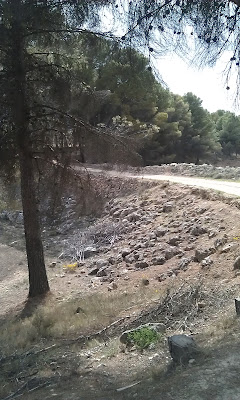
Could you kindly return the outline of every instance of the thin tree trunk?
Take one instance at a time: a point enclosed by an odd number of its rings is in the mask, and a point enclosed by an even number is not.
[[[21,189],[22,203],[23,208],[24,224],[26,247],[29,275],[29,297],[32,297],[44,294],[49,291],[49,286],[45,267],[43,247],[42,243],[39,216],[36,195],[34,177],[34,170],[33,159],[30,154],[20,154]]]
[[[21,179],[21,191],[24,221],[24,225],[29,275],[29,298],[49,292],[49,288],[44,259],[43,247],[41,237],[41,233],[35,185],[34,176],[34,160],[32,154],[32,145],[30,132],[28,123],[29,119],[29,108],[27,88],[27,76],[25,64],[26,52],[22,30],[21,13],[23,4],[21,0],[11,0],[10,2],[12,15],[13,17],[11,30],[12,36],[11,68],[12,74],[12,86],[14,89],[13,104],[12,109],[14,126],[18,148],[19,160]]]

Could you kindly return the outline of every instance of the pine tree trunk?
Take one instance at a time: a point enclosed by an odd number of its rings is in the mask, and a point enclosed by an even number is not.
[[[13,121],[18,149],[19,161],[21,180],[21,191],[24,221],[24,225],[29,275],[29,298],[47,293],[49,288],[45,265],[38,209],[34,176],[34,160],[32,152],[33,143],[31,140],[31,133],[29,129],[29,106],[27,88],[27,76],[26,59],[27,59],[21,20],[21,8],[23,5],[21,0],[10,0],[10,4],[12,16],[11,34],[12,38],[12,43],[10,65],[10,70],[12,74],[12,80],[11,84],[14,89],[14,94],[12,104]]]
[[[35,189],[33,157],[25,152],[26,153],[20,155],[21,188],[22,204],[23,208],[24,224],[26,247],[29,275],[29,298],[47,293],[49,290],[49,286],[45,267],[43,247],[42,243],[39,216]]]

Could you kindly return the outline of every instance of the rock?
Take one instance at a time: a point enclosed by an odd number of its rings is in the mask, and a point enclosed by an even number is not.
[[[167,233],[167,229],[166,229],[162,227],[158,227],[155,232],[155,233],[157,237],[161,237],[165,235]]]
[[[226,253],[230,251],[232,249],[238,247],[238,243],[234,242],[227,244],[220,250],[220,253]]]
[[[156,279],[160,282],[161,282],[167,279],[168,277],[168,275],[164,273],[160,274]]]
[[[163,212],[166,212],[167,213],[172,211],[174,207],[174,203],[172,202],[168,202],[164,204],[163,205]]]
[[[217,234],[217,232],[215,231],[210,231],[208,234],[209,239],[210,239],[216,236]]]
[[[98,260],[97,260],[95,264],[96,264],[96,268],[97,267],[100,269],[107,266],[108,265],[108,261],[104,259],[100,259]]]
[[[170,353],[172,358],[175,363],[180,364],[185,364],[189,362],[189,360],[194,359],[200,352],[193,338],[189,336],[185,335],[174,335],[170,337],[168,337],[168,344]]]
[[[191,258],[182,258],[179,262],[177,268],[178,269],[185,271],[186,271],[189,264],[192,260]]]
[[[233,269],[236,270],[236,269],[240,269],[240,256],[238,256],[235,260],[233,265]]]
[[[49,268],[55,268],[57,264],[56,262],[52,262],[49,266]]]
[[[133,255],[129,255],[125,257],[124,260],[126,263],[131,264],[135,261],[135,259]]]
[[[197,249],[195,250],[195,254],[194,261],[199,262],[200,262],[207,257],[212,254],[216,251],[214,248],[208,248],[206,249]]]
[[[143,286],[148,286],[150,282],[149,281],[148,279],[144,278],[143,277],[142,282]]]
[[[140,220],[141,216],[137,213],[135,213],[137,212],[133,213],[127,216],[128,221],[131,222],[135,222]]]
[[[167,261],[168,260],[172,258],[178,254],[178,250],[176,248],[172,247],[170,248],[166,250],[165,249],[164,256]]]
[[[96,254],[97,252],[97,251],[96,247],[92,246],[89,246],[85,248],[84,251],[84,257],[85,259],[90,257]]]
[[[226,235],[225,234],[223,238],[219,238],[214,241],[214,247],[217,249],[227,243],[227,239],[228,239]]]
[[[145,261],[140,261],[135,263],[135,267],[139,269],[143,269],[149,267],[149,264]]]
[[[108,287],[108,291],[116,290],[118,287],[118,285],[114,282],[112,282]]]
[[[79,308],[78,306],[75,312],[75,313],[79,314],[80,313],[84,313],[85,315],[85,311],[79,306]]]
[[[213,264],[213,259],[212,261],[209,255],[208,257],[204,258],[201,262],[201,266],[204,267],[209,266]]]
[[[152,258],[151,263],[154,265],[162,265],[164,264],[166,260],[164,256],[158,256],[160,257],[156,257]]]
[[[103,267],[99,269],[96,274],[97,277],[104,277],[108,275],[107,270],[107,268],[105,267]]]
[[[181,240],[179,236],[175,236],[170,238],[169,237],[168,244],[175,246],[177,246]]]
[[[207,229],[204,227],[200,225],[196,225],[192,227],[190,231],[190,235],[191,234],[195,236],[198,236],[203,234],[207,232]]]
[[[202,214],[206,212],[207,210],[207,208],[203,207],[205,208],[201,208],[197,210],[197,213],[201,215]]]
[[[124,258],[125,257],[131,253],[131,249],[129,248],[124,248],[121,253],[122,257]]]
[[[97,275],[97,274],[99,270],[99,268],[97,267],[93,267],[88,273],[88,275],[92,276],[93,275]]]

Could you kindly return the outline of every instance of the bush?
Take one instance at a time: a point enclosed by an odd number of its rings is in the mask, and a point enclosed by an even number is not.
[[[149,347],[150,344],[155,343],[159,340],[161,335],[153,329],[147,327],[143,327],[139,329],[128,333],[128,341],[132,343],[137,347],[142,350],[148,347]]]

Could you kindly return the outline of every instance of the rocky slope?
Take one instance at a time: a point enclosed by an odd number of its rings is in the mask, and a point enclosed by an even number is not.
[[[105,333],[96,336],[103,344],[95,344],[94,349],[86,348],[83,341],[72,341],[65,350],[50,350],[48,356],[34,360],[35,376],[39,385],[35,392],[24,394],[25,398],[33,400],[41,397],[49,399],[53,396],[58,399],[131,399],[135,398],[144,400],[157,399],[189,400],[195,398],[200,400],[237,398],[238,387],[234,370],[239,368],[237,359],[222,351],[219,342],[226,334],[230,335],[233,342],[238,340],[238,322],[234,318],[234,298],[238,293],[240,285],[239,264],[236,260],[239,255],[240,211],[234,204],[229,204],[216,194],[175,184],[161,183],[151,188],[136,186],[132,192],[109,200],[102,215],[90,226],[80,229],[73,223],[69,229],[52,237],[49,243],[57,252],[48,259],[48,273],[53,294],[51,305],[58,303],[64,307],[66,299],[75,298],[74,308],[69,310],[72,325],[82,311],[82,301],[86,295],[93,296],[100,293],[112,302],[118,297],[123,302],[124,295],[128,300],[119,314],[111,315],[112,323],[104,330],[104,324],[91,329]],[[184,333],[193,335],[199,344],[207,349],[210,358],[197,361],[183,369],[171,372],[167,375],[163,372],[170,360],[166,339],[169,334]],[[160,345],[141,353],[135,349],[128,351],[120,346],[119,337],[124,330],[147,322],[161,322],[165,327],[166,333]],[[6,304],[10,293],[16,304],[26,295],[26,283],[21,285],[21,280],[26,279],[26,274],[21,276],[17,288],[11,287],[9,275],[1,283],[1,304]],[[141,381],[137,385],[120,391],[116,389]],[[21,259],[21,266],[15,266],[16,273],[26,267]],[[132,305],[131,301],[137,293],[141,300]],[[4,250],[13,256],[14,244]],[[216,388],[215,397],[211,387],[221,385],[225,391]],[[236,353],[236,345],[228,340],[229,347]],[[28,370],[26,355],[21,365]],[[80,325],[76,337],[84,333]],[[9,382],[9,369],[4,379]],[[39,387],[46,379],[46,388]],[[48,349],[49,343],[45,341],[43,346]],[[121,181],[128,186],[129,179]],[[226,375],[226,358],[229,368]],[[203,373],[208,366],[209,374]],[[218,373],[213,373],[215,367]]]

